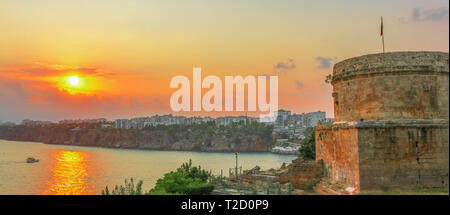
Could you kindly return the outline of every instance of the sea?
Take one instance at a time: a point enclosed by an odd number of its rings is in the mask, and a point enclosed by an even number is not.
[[[12,141],[0,140],[0,195],[13,195],[17,194],[30,195],[98,195],[107,185],[110,189],[116,185],[124,184],[125,179],[133,178],[135,182],[143,180],[143,190],[147,191],[154,187],[157,179],[162,178],[164,174],[177,169],[182,164],[191,160],[194,166],[200,166],[204,169],[210,171],[215,175],[229,176],[229,170],[236,167],[236,153],[197,152],[185,151],[168,151],[90,147],[57,145],[52,145],[35,142]],[[289,164],[297,156],[289,155],[282,155],[270,153],[239,153],[237,158],[238,166],[242,170],[254,168],[257,164],[263,170],[273,168],[278,168],[284,163]],[[35,163],[26,163],[27,157],[32,157],[40,161]]]

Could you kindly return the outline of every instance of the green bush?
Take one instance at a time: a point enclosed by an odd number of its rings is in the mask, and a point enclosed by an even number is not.
[[[204,182],[206,182],[211,175],[211,173],[205,170],[202,170],[200,166],[196,167],[192,167],[192,162],[190,159],[188,163],[183,163],[180,168],[177,169],[177,172],[183,172],[187,178],[197,178]]]
[[[315,159],[316,156],[315,151],[315,132],[313,131],[310,135],[308,139],[303,142],[299,150],[299,157],[301,157],[305,159]]]
[[[214,189],[214,185],[206,183],[192,183],[190,184],[189,184],[186,190],[186,194],[189,195],[209,195]]]
[[[207,183],[207,179],[211,177],[211,173],[207,171],[201,169],[201,167],[192,167],[192,162],[191,159],[188,163],[184,163],[175,172],[173,171],[165,174],[163,178],[157,180],[156,185],[148,194],[165,193],[174,194],[197,195],[207,195],[211,193],[215,187],[211,184]]]
[[[203,170],[200,166],[196,167],[192,167],[192,162],[190,159],[188,163],[184,163],[176,170],[165,174],[163,178],[157,180],[156,185],[153,189],[146,193],[149,195],[207,195],[212,193],[214,186],[206,181],[212,177],[210,172]],[[102,195],[139,195],[143,194],[142,187],[143,181],[141,180],[135,186],[133,178],[129,180],[125,179],[125,185],[116,185],[111,192],[107,185],[103,191],[102,189]]]

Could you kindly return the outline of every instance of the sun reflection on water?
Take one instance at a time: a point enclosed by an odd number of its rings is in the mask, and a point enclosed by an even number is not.
[[[91,161],[88,153],[82,152],[63,150],[59,149],[50,151],[50,160],[47,166],[50,175],[49,179],[45,182],[43,194],[70,195],[95,194],[94,186],[95,180],[93,166],[94,162]]]

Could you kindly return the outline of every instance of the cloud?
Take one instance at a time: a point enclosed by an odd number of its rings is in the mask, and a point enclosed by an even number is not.
[[[13,74],[17,76],[25,76],[30,78],[33,77],[43,77],[58,76],[63,75],[69,73],[78,73],[76,74],[87,76],[106,77],[114,75],[114,73],[110,72],[101,71],[100,69],[96,68],[75,67],[71,66],[59,65],[53,65],[40,63],[36,63],[31,65],[11,66],[5,66],[0,68],[1,73],[8,73]]]
[[[62,88],[55,87],[52,83],[38,80],[28,80],[5,78],[0,78],[0,119],[2,120],[19,122],[23,119],[28,118],[39,120],[52,120],[57,121],[63,119],[90,118],[106,117],[112,119],[133,115],[138,116],[171,111],[166,104],[162,103],[159,97],[150,97],[144,96],[138,97],[114,95],[102,95],[77,93],[73,94]]]
[[[299,80],[295,80],[295,84],[297,89],[302,89],[304,85],[303,82],[302,82]]]
[[[318,64],[317,68],[320,69],[327,69],[331,68],[331,66],[336,60],[336,58],[324,57],[319,56],[315,59],[318,63]]]
[[[435,21],[448,20],[449,10],[447,7],[442,7],[440,8],[430,9],[424,10],[421,8],[413,8],[412,14],[408,17],[400,17],[399,20],[402,23],[416,22]]]
[[[296,68],[295,60],[293,58],[289,58],[286,62],[278,62],[278,63],[274,65],[275,72],[281,74],[286,73],[292,70],[295,70]]]
[[[288,70],[295,69],[296,67],[294,59],[290,58],[289,58],[287,62],[281,62],[277,63],[274,67],[276,69],[284,69]]]

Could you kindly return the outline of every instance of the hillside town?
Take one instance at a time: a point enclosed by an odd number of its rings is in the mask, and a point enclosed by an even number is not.
[[[269,125],[273,125],[273,135],[278,135],[280,142],[284,142],[283,139],[290,140],[301,140],[305,139],[305,129],[315,127],[319,122],[324,123],[334,122],[332,118],[326,118],[326,113],[322,111],[318,111],[314,112],[297,114],[287,110],[279,109],[281,110],[276,111],[274,120],[267,120],[256,117],[244,116],[227,116],[214,118],[210,117],[201,117],[197,116],[191,117],[179,116],[175,116],[171,114],[163,115],[155,115],[147,117],[139,117],[128,119],[117,119],[112,122],[107,120],[106,118],[84,119],[67,119],[59,121],[58,124],[89,124],[94,123],[101,124],[101,128],[113,127],[117,129],[142,129],[150,127],[177,125],[189,125],[205,123],[213,123],[218,127],[222,126],[226,127],[233,123],[242,123],[246,124],[254,122],[263,123]],[[27,119],[24,119],[21,124],[27,126],[39,126],[55,124],[53,121],[43,121]],[[15,123],[0,121],[0,124],[12,125]]]
[[[288,139],[298,139],[300,140],[305,139],[304,132],[306,128],[310,128],[316,126],[318,122],[326,123],[334,120],[330,118],[326,118],[326,113],[321,111],[297,114],[291,114],[291,110],[285,110],[281,109],[275,112],[276,119],[269,121],[255,117],[241,116],[229,116],[213,118],[209,117],[190,117],[167,115],[156,115],[149,117],[141,117],[129,119],[117,119],[114,123],[115,128],[122,129],[142,129],[146,127],[155,127],[161,125],[188,125],[214,122],[216,126],[228,126],[232,123],[243,123],[245,124],[253,122],[266,123],[264,124],[273,125],[273,134],[277,134],[282,135]]]

